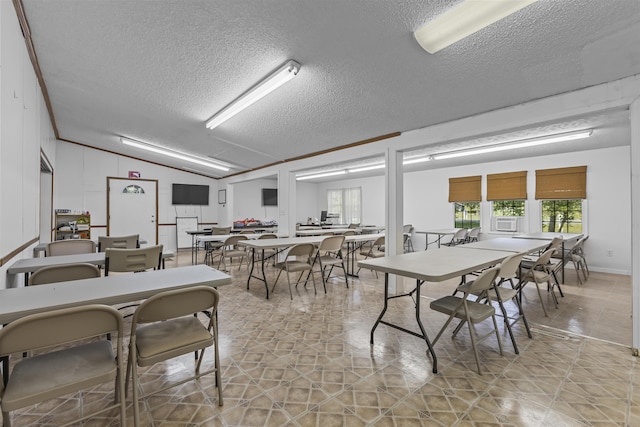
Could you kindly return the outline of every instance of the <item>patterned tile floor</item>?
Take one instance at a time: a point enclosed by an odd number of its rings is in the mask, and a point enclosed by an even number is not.
[[[434,375],[424,341],[381,324],[377,330],[373,347],[369,343],[370,330],[383,304],[382,279],[365,270],[346,288],[343,279],[330,279],[326,295],[320,289],[316,296],[311,285],[297,288],[291,301],[283,278],[267,301],[263,284],[252,280],[250,291],[246,289],[246,268],[233,269],[234,284],[220,289],[219,325],[224,405],[219,407],[213,375],[145,399],[141,407],[142,426],[166,427],[176,426],[508,426],[640,426],[640,370],[637,360],[631,354],[631,278],[594,272],[583,287],[576,286],[575,272],[569,268],[558,310],[546,299],[551,317],[544,317],[534,286],[527,286],[523,303],[534,333],[530,340],[520,322],[515,328],[520,354],[516,355],[506,332],[501,334],[505,354],[500,356],[495,338],[490,338],[479,345],[483,376],[478,375],[466,327],[454,338],[446,332],[435,346],[440,370]],[[57,426],[86,409],[100,404],[113,397],[109,386],[65,398],[57,399],[14,413],[14,426]],[[191,355],[143,371],[142,388],[146,390],[191,371],[194,363]],[[451,293],[457,282],[424,285],[421,317],[432,339],[447,317],[428,308],[428,300]],[[408,297],[392,300],[387,318],[415,330],[414,305]],[[118,426],[117,413],[85,422],[85,426]],[[173,265],[190,263],[189,253],[181,253]],[[133,425],[130,404],[128,425]]]

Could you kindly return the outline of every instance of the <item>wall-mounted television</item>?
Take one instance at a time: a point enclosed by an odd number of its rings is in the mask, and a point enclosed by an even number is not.
[[[278,198],[277,189],[269,189],[263,188],[262,191],[262,206],[277,206],[278,204]]]
[[[178,184],[174,183],[172,186],[172,205],[209,205],[209,185]]]

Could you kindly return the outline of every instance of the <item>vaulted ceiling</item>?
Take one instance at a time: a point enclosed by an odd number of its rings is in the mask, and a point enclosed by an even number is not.
[[[222,176],[384,135],[416,129],[610,81],[640,73],[640,0],[541,0],[467,38],[433,55],[426,53],[413,38],[413,31],[460,1],[430,0],[253,0],[157,0],[151,1],[15,0],[21,4],[49,99],[59,138],[176,167],[190,167],[214,176]],[[218,127],[209,131],[204,124],[209,118],[290,58],[302,64],[299,76]],[[204,157],[209,156],[235,165],[230,172],[219,172],[122,145],[121,136]]]

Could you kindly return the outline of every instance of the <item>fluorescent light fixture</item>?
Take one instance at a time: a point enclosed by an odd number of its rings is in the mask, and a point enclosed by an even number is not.
[[[216,164],[198,157],[159,147],[155,145],[141,142],[122,137],[121,136],[121,141],[123,144],[171,157],[197,164],[227,172],[230,168],[222,165]]]
[[[419,157],[408,159],[403,161],[403,165],[406,165],[420,163],[429,161],[433,160],[433,157],[429,155],[430,156]]]
[[[206,128],[213,129],[273,91],[296,76],[302,65],[292,60],[290,60],[277,70],[232,102],[209,119],[206,123]]]
[[[296,180],[301,181],[299,180],[304,180],[317,178],[333,176],[342,175],[347,173],[347,171],[345,170],[338,170],[340,171],[335,171],[323,173],[307,175],[299,176],[296,177]]]
[[[504,18],[533,3],[538,0],[465,0],[460,4],[432,20],[414,32],[414,36],[422,48],[429,53],[433,54],[446,47]]]
[[[348,170],[349,173],[354,173],[367,171],[371,170],[382,169],[386,166],[383,162],[383,164],[379,164],[366,166],[349,169]]]
[[[501,151],[528,147],[548,144],[579,139],[586,138],[592,135],[593,131],[591,128],[587,130],[577,131],[541,137],[506,143],[492,145],[476,148],[454,151],[446,153],[436,154],[432,156],[434,160],[440,160],[460,157]]]

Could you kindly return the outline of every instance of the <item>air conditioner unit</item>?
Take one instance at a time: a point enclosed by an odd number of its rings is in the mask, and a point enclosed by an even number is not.
[[[517,217],[495,217],[495,231],[502,231],[513,232],[517,231]]]

